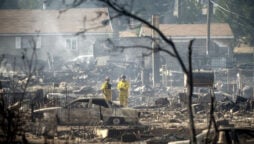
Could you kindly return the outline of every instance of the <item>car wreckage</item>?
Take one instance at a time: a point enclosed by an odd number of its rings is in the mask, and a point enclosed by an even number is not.
[[[33,116],[41,121],[50,121],[51,125],[53,121],[55,123],[58,125],[88,125],[88,126],[101,124],[106,125],[115,125],[134,124],[138,124],[140,113],[136,110],[132,108],[123,107],[111,101],[107,101],[102,97],[83,97],[75,99],[68,104],[62,107],[50,107],[38,109],[33,111]]]

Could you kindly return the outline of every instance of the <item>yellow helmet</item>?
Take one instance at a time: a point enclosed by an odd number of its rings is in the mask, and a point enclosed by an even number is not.
[[[110,79],[111,78],[107,77],[106,76],[105,81],[110,81]]]

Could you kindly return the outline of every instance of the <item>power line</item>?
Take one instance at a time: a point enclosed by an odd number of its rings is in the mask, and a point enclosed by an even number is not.
[[[253,27],[250,25],[249,24],[247,25],[243,23],[242,22],[235,19],[234,19],[231,21],[241,26],[246,28],[251,31],[252,29],[253,31]],[[228,14],[224,13],[224,12],[226,12],[220,9],[218,9],[222,14],[226,16]],[[218,19],[218,18],[217,17],[217,19]],[[249,25],[249,26],[248,27],[248,25]]]
[[[245,20],[247,22],[252,26],[254,25],[254,22],[253,22],[249,19],[244,16],[237,13],[229,10],[223,7],[217,3],[215,3],[215,2],[211,0],[211,4],[212,2],[214,6],[216,6],[222,10],[232,14],[233,15],[234,15]]]
[[[241,21],[240,21],[236,19],[232,19],[232,22],[237,24],[241,26],[246,28],[247,30],[252,31],[254,29],[253,24],[252,26],[249,22],[248,24],[248,20],[247,22],[246,20],[245,23],[243,23],[245,21]],[[225,12],[228,12],[220,8],[218,10],[225,16],[227,16],[227,13]]]

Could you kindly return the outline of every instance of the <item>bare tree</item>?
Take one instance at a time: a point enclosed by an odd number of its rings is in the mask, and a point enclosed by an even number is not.
[[[34,47],[30,50],[32,50],[32,54],[29,56],[27,55],[26,50],[22,52],[21,57],[23,64],[23,68],[25,75],[22,79],[17,79],[14,75],[16,74],[14,74],[16,70],[16,58],[14,58],[13,68],[13,72],[12,77],[10,76],[8,77],[10,82],[9,88],[7,90],[2,87],[2,83],[0,80],[0,109],[1,107],[0,114],[0,132],[4,133],[4,139],[0,140],[1,142],[10,143],[17,142],[17,135],[22,137],[22,139],[18,140],[24,143],[26,143],[25,132],[25,127],[30,118],[30,115],[26,115],[30,113],[31,112],[24,111],[20,109],[24,102],[25,95],[27,94],[27,89],[30,82],[32,76],[35,74],[37,62],[37,57],[35,45],[35,41],[33,39],[30,43],[34,43]],[[19,93],[18,97],[14,94]],[[5,58],[3,56],[3,58],[0,62]],[[24,82],[20,83],[20,80]]]

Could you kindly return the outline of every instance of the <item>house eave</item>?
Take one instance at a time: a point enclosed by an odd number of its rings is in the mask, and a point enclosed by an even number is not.
[[[174,36],[170,37],[173,39],[207,39],[207,36]],[[234,39],[234,37],[232,36],[212,36],[209,38],[214,39]]]
[[[207,39],[207,36],[167,36],[168,38],[175,39]],[[211,39],[234,39],[234,36],[210,36]],[[148,36],[150,35],[138,35],[142,37]]]
[[[91,32],[87,32],[78,34],[78,32],[76,33],[10,33],[12,34],[8,33],[4,33],[0,34],[0,36],[67,36],[82,35],[111,35],[114,33],[110,32],[106,33],[100,32],[95,32],[97,33]]]
[[[168,38],[175,39],[207,39],[207,37],[205,36],[168,36]],[[209,38],[214,39],[234,39],[234,36],[212,36]]]

